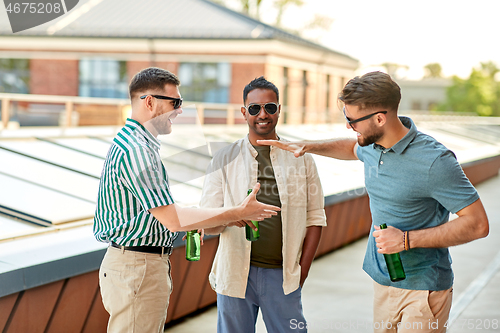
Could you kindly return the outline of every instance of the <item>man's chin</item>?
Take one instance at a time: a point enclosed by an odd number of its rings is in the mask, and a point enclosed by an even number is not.
[[[366,141],[360,138],[359,137],[357,141],[359,146],[364,147],[369,145]]]
[[[265,129],[260,128],[262,129],[256,128],[254,126],[254,132],[259,135],[262,136],[267,136],[273,133],[274,133],[275,129],[275,125],[274,127],[270,127]]]
[[[364,147],[373,144],[375,141],[371,138],[366,138],[366,139],[362,137],[358,137],[357,141],[359,146]]]

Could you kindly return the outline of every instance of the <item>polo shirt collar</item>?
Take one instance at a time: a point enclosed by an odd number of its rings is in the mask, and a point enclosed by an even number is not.
[[[126,122],[126,126],[128,126],[135,129],[135,133],[136,133],[143,137],[147,142],[151,143],[156,150],[160,150],[161,146],[161,145],[160,141],[149,132],[142,124],[137,121],[133,119],[127,118]]]
[[[416,126],[412,120],[408,117],[400,116],[399,118],[405,127],[409,128],[408,132],[403,138],[390,148],[387,150],[391,150],[398,154],[402,154],[409,145],[414,139],[417,134],[417,130]],[[378,148],[381,149],[381,145],[374,144],[374,148]]]

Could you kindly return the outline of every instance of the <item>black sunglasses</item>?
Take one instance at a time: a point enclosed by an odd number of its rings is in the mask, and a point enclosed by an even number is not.
[[[378,111],[376,112],[360,118],[352,120],[346,116],[345,110],[345,106],[343,109],[343,113],[346,120],[350,127],[351,126],[352,128],[352,124],[354,124],[356,123],[370,118],[377,114],[381,113],[385,114],[388,112],[386,111]]]
[[[174,102],[174,109],[177,109],[181,107],[183,102],[182,98],[175,98],[166,96],[158,95],[150,95],[151,96],[158,99],[171,100],[175,101]],[[140,99],[145,99],[148,95],[142,95],[144,96],[140,96]]]
[[[259,114],[262,106],[264,109],[268,114],[272,115],[276,113],[278,109],[278,104],[274,103],[267,103],[263,104],[251,104],[247,107],[246,108],[248,111],[250,115],[255,116]]]

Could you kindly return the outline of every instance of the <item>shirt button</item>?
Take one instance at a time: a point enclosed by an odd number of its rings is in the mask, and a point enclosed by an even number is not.
[[[387,151],[383,151],[384,155],[386,152]]]
[[[382,161],[379,163],[382,165],[385,163]]]

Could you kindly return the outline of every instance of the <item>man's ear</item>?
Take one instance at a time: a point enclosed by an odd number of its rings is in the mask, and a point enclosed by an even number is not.
[[[381,127],[385,125],[387,122],[387,114],[380,113],[376,115],[376,119],[377,125]]]
[[[145,101],[144,99],[145,106],[148,110],[148,111],[152,112],[153,110],[154,99],[151,95],[147,95],[149,96],[146,96]]]
[[[245,117],[246,119],[246,112],[247,112],[246,108],[242,106],[240,110],[240,111],[244,118]]]

